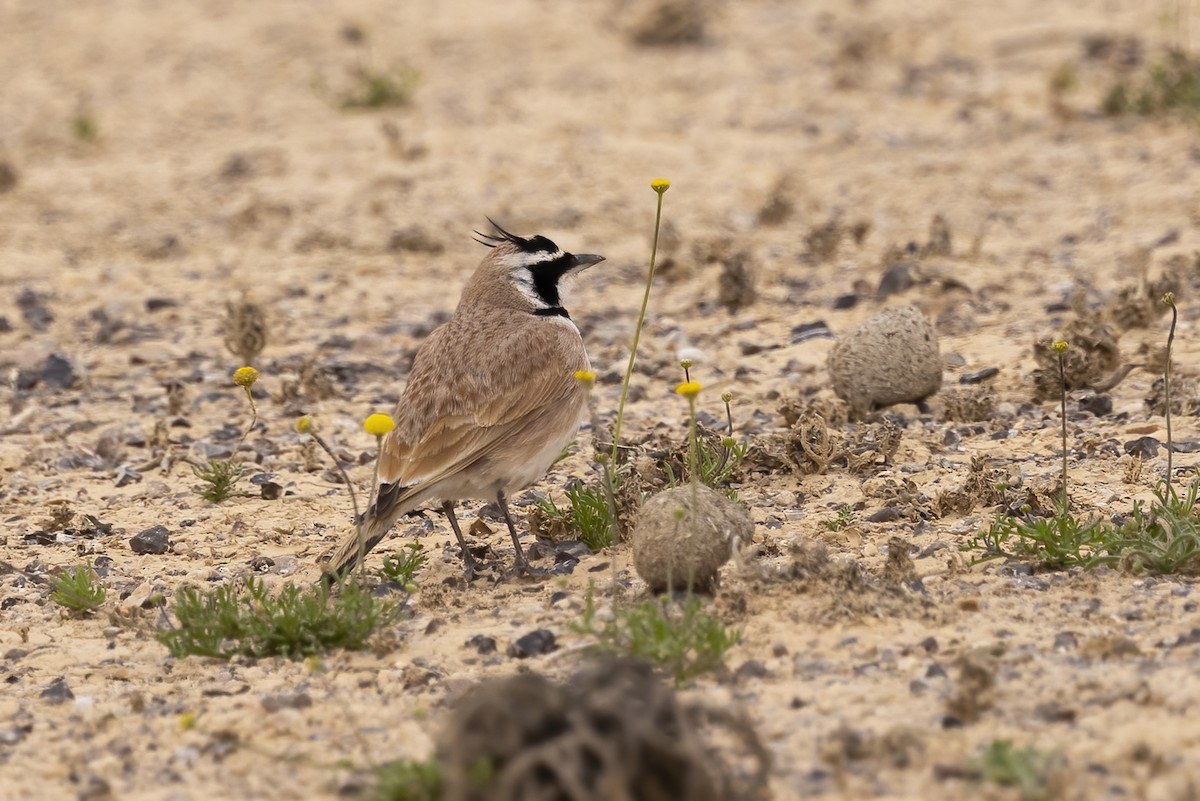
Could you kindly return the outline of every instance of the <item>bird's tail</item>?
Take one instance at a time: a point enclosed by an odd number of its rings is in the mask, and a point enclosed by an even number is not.
[[[329,584],[336,583],[349,574],[362,558],[384,539],[399,517],[413,509],[413,487],[401,487],[398,483],[381,484],[376,500],[356,522],[355,528],[344,537],[328,561],[323,578]]]

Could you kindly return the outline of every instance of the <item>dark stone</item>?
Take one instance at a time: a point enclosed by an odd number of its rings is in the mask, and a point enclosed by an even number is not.
[[[998,367],[987,367],[974,372],[964,374],[959,377],[959,383],[963,385],[973,385],[981,383],[997,375],[1000,371]]]
[[[790,341],[791,344],[796,344],[816,338],[833,338],[833,335],[824,320],[820,320],[812,323],[803,324],[796,326],[791,330]]]
[[[307,692],[301,691],[290,693],[286,692],[275,695],[261,697],[261,704],[269,714],[284,709],[303,709],[311,707],[313,703],[311,696]]]
[[[771,673],[763,663],[757,660],[748,660],[738,667],[734,674],[733,678],[735,683],[740,683],[748,679],[761,679],[769,677]]]
[[[38,375],[34,371],[28,370],[18,370],[14,380],[14,385],[17,390],[29,390],[35,387],[38,382]]]
[[[46,546],[55,544],[57,541],[57,533],[43,530],[36,530],[32,532],[28,532],[23,535],[23,541],[25,544]]]
[[[167,308],[177,307],[179,303],[175,300],[170,298],[152,297],[145,300],[145,307],[148,312],[155,312]]]
[[[514,658],[522,659],[534,656],[543,655],[557,650],[556,637],[552,632],[546,629],[538,629],[519,638],[508,646],[507,655]]]
[[[913,272],[913,265],[907,263],[893,264],[886,268],[876,291],[876,300],[883,300],[891,295],[901,293],[912,287],[915,283]]]
[[[952,428],[946,430],[943,436],[943,445],[949,447],[957,446],[961,441],[961,436],[958,431]]]
[[[42,384],[48,387],[56,389],[68,389],[80,381],[72,362],[64,356],[57,354],[51,354],[43,363],[39,372],[39,377]]]
[[[496,641],[493,637],[485,635],[478,634],[473,636],[467,641],[466,645],[475,649],[481,655],[488,655],[497,651],[497,645]]]
[[[270,481],[262,484],[260,488],[262,500],[276,500],[280,498],[284,489],[280,484]]]
[[[1097,417],[1102,417],[1112,413],[1113,403],[1111,396],[1104,394],[1089,394],[1081,398],[1078,405],[1081,411],[1087,412]]]
[[[159,555],[167,552],[170,546],[169,532],[165,526],[157,525],[142,531],[130,539],[130,547],[134,553]]]
[[[1076,634],[1071,631],[1064,631],[1056,634],[1054,640],[1053,647],[1057,650],[1066,650],[1075,649],[1078,645],[1078,639]]]
[[[93,562],[93,569],[99,578],[103,579],[108,577],[114,562],[112,558],[104,555],[102,555],[95,558]]]
[[[1171,443],[1171,451],[1178,453],[1193,453],[1200,452],[1200,440],[1176,440]]]
[[[52,312],[44,305],[45,296],[26,287],[18,296],[16,301],[27,324],[36,331],[44,331],[55,318]]]
[[[5,316],[0,315],[0,333],[9,333],[13,331],[13,327]]]
[[[867,522],[877,523],[884,522],[893,522],[902,518],[898,509],[891,506],[886,506],[874,512],[866,518]]]
[[[40,697],[51,704],[56,705],[75,698],[73,693],[67,684],[64,677],[59,677],[52,682],[40,692]]]
[[[320,342],[321,349],[342,350],[348,350],[352,348],[354,344],[352,340],[345,336],[340,334],[336,334]]]
[[[255,572],[264,573],[268,571],[276,565],[275,561],[269,557],[260,555],[252,558],[249,563],[249,567]]]
[[[18,179],[18,175],[16,170],[10,162],[6,161],[0,161],[0,193],[11,191],[17,185]]]
[[[1068,723],[1072,723],[1076,720],[1077,714],[1075,710],[1068,707],[1064,707],[1059,702],[1051,700],[1037,705],[1034,710],[1035,715],[1040,719],[1049,723],[1056,723],[1061,722]]]
[[[1124,451],[1128,454],[1146,460],[1152,459],[1156,457],[1158,453],[1161,442],[1152,436],[1145,436],[1124,443]]]
[[[857,305],[859,298],[857,294],[853,293],[849,293],[838,296],[833,303],[833,309],[838,310],[845,310],[850,309]]]

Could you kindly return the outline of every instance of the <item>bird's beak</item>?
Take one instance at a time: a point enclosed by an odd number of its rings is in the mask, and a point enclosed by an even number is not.
[[[603,256],[591,254],[577,254],[574,256],[575,264],[571,271],[573,273],[582,271],[595,264],[604,260]]]

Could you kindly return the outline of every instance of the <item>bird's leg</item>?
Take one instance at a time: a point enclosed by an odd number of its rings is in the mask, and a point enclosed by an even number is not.
[[[476,564],[462,533],[454,511],[454,502],[447,500],[442,504],[442,510],[448,519],[450,523],[461,549],[464,563],[464,569],[465,577],[468,582],[474,579]]]
[[[497,494],[497,502],[506,522],[514,546],[516,555],[513,569],[515,573],[539,575],[542,571],[532,569],[523,553],[514,524],[511,517],[504,491],[500,490]]]

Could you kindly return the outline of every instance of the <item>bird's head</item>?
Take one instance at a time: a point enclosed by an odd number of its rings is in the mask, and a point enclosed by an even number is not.
[[[568,253],[544,236],[522,237],[509,233],[489,218],[495,234],[484,234],[476,231],[477,241],[492,249],[477,271],[477,279],[506,282],[515,292],[514,302],[527,305],[533,314],[568,316],[562,305],[561,283],[563,279],[574,275],[603,260],[600,255]]]

